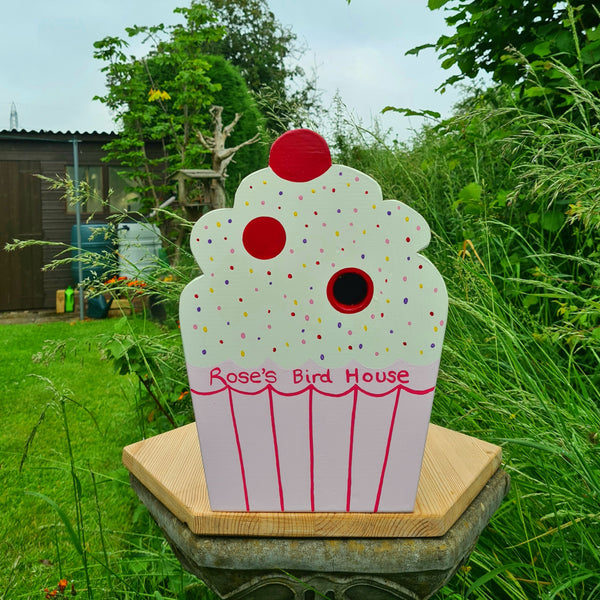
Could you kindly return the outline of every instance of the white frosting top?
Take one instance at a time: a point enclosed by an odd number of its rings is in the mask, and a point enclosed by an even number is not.
[[[444,280],[430,261],[417,253],[429,244],[430,229],[418,212],[395,200],[383,200],[379,185],[366,174],[345,166],[331,165],[324,173],[306,182],[285,180],[269,167],[249,175],[239,186],[232,209],[213,210],[197,221],[191,235],[191,249],[204,274],[190,282],[181,295],[180,322],[187,365],[202,368],[232,360],[241,367],[254,368],[268,360],[285,368],[299,366],[310,360],[327,367],[339,367],[353,361],[371,368],[380,368],[401,361],[415,365],[427,365],[439,362],[447,317],[448,301]]]

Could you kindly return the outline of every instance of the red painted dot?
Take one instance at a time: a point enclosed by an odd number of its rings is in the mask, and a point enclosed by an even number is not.
[[[319,333],[317,336],[317,339],[322,339],[322,337]]]
[[[291,312],[291,316],[293,317],[297,315],[296,314],[295,312]]]
[[[276,352],[276,348],[275,347],[271,350],[274,352]]]
[[[243,298],[239,298],[239,302],[243,302]]]
[[[423,265],[419,265],[419,267],[417,268],[422,269],[423,267]]]
[[[406,240],[407,243],[410,242],[410,237],[407,237]]]
[[[292,274],[288,274],[287,278],[288,277],[290,279],[294,278],[293,277]]]
[[[249,254],[254,257],[263,260],[271,259],[280,254],[284,247],[286,242],[286,233],[282,224],[277,220],[271,217],[266,216],[262,216],[254,219],[249,222],[244,229],[242,240],[244,247]]]
[[[320,176],[330,168],[332,163],[331,156],[327,143],[320,135],[310,129],[297,129],[286,132],[275,141],[270,149],[269,166],[278,176],[288,181],[299,182],[306,182]]]
[[[430,316],[434,316],[434,312],[430,312],[430,314],[429,312]]]

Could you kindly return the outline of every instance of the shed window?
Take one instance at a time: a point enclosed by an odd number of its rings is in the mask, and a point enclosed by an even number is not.
[[[111,212],[121,212],[127,210],[136,210],[138,206],[139,195],[129,189],[134,185],[134,182],[123,173],[123,170],[115,167],[108,167],[108,183],[110,192],[109,196]]]
[[[98,214],[120,212],[134,209],[138,196],[127,188],[133,183],[122,175],[122,169],[101,165],[79,165],[79,180],[82,184],[81,211],[85,214]],[[73,165],[68,165],[65,170],[70,178],[74,180],[74,169]],[[67,212],[71,214],[76,213],[75,205],[68,205]],[[107,198],[110,204],[106,203]]]
[[[81,186],[80,190],[81,204],[81,211],[84,213],[96,213],[104,211],[103,207],[102,170],[102,166],[80,166],[78,175]],[[70,179],[74,179],[75,175],[73,166],[67,166],[67,174]],[[68,213],[75,213],[75,206],[68,206]]]

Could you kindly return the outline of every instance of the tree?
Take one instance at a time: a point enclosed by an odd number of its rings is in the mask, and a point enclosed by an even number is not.
[[[264,111],[270,128],[278,134],[291,127],[298,127],[306,124],[306,119],[320,106],[315,80],[307,77],[303,69],[298,64],[290,65],[303,54],[303,50],[297,43],[297,37],[290,27],[282,25],[269,8],[266,0],[203,0],[215,12],[218,24],[224,28],[225,33],[221,38],[207,42],[204,49],[208,53],[222,56],[239,69],[249,88],[258,97],[261,107],[268,106],[268,110]],[[292,83],[295,89],[291,91]]]
[[[234,130],[229,135],[228,144],[232,146],[240,146],[240,150],[235,154],[235,158],[227,165],[226,182],[225,187],[228,197],[232,197],[240,182],[245,176],[265,166],[268,160],[268,145],[265,140],[250,147],[243,146],[244,142],[254,137],[258,131],[263,132],[265,128],[265,121],[252,95],[240,74],[238,69],[222,56],[208,56],[207,60],[211,65],[210,75],[212,80],[220,85],[221,89],[214,94],[214,104],[222,107],[222,120],[227,123],[232,122],[238,113],[243,116],[237,120]]]
[[[299,66],[291,68],[286,65],[286,60],[300,52],[295,45],[297,37],[289,27],[285,27],[277,21],[274,14],[269,9],[265,0],[205,0],[205,4],[214,11],[218,22],[224,29],[224,34],[220,39],[208,42],[205,49],[210,53],[222,56],[239,68],[250,90],[256,92],[266,85],[279,90],[285,89],[286,82],[290,79],[303,74]]]
[[[223,58],[205,55],[204,49],[221,38],[225,30],[216,23],[216,16],[204,5],[193,2],[190,8],[179,8],[174,11],[185,16],[185,23],[173,26],[135,26],[126,29],[129,38],[144,37],[151,49],[141,58],[125,55],[128,41],[117,37],[108,37],[95,43],[95,57],[108,63],[102,70],[106,73],[108,92],[97,98],[112,110],[123,128],[118,138],[106,146],[108,159],[118,160],[129,172],[135,183],[134,189],[141,196],[143,208],[147,210],[158,206],[174,192],[173,176],[180,169],[198,169],[211,161],[206,148],[199,142],[198,134],[213,127],[209,108],[217,103],[225,106],[226,119],[240,113],[244,116],[233,140],[240,145],[239,134],[252,138],[261,126],[261,117],[239,72]],[[246,173],[237,172],[235,180],[264,164],[255,160],[245,160]],[[264,150],[258,157],[263,158]]]
[[[570,104],[569,95],[563,92],[568,83],[562,71],[553,65],[558,62],[565,66],[588,90],[596,94],[600,91],[600,70],[594,67],[600,60],[600,14],[592,2],[583,2],[579,5],[551,0],[427,0],[431,10],[443,9],[449,13],[445,20],[455,31],[454,35],[440,37],[435,44],[426,44],[409,50],[407,54],[417,54],[425,48],[436,48],[444,69],[456,66],[461,73],[449,77],[439,88],[467,79],[475,79],[482,70],[491,74],[494,81],[516,87],[522,97],[533,99],[544,96],[554,107],[564,109]]]
[[[107,94],[95,97],[113,111],[116,120],[121,126],[120,136],[106,146],[108,159],[117,159],[129,172],[144,208],[157,207],[171,192],[170,176],[178,168],[195,167],[204,162],[204,150],[196,141],[195,130],[208,126],[210,118],[208,112],[220,87],[209,78],[211,64],[199,50],[202,43],[218,39],[224,34],[222,28],[216,25],[214,16],[205,6],[194,4],[189,9],[179,8],[174,11],[186,17],[186,24],[167,27],[162,24],[155,26],[135,26],[126,29],[129,38],[144,37],[151,47],[147,55],[141,58],[124,53],[130,42],[117,37],[107,37],[95,43],[94,57],[108,63],[102,70],[106,75]]]

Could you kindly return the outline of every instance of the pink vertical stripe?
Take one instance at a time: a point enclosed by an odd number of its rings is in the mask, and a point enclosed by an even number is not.
[[[237,447],[240,465],[240,468],[243,486],[246,511],[249,511],[249,502],[243,458],[235,415],[233,404],[232,392],[231,388],[228,387],[230,409]]]
[[[311,385],[309,392],[309,436],[310,458],[310,495],[311,511],[315,512],[315,498],[314,475],[314,448],[313,425],[313,389]]]
[[[397,390],[396,396],[388,437],[384,459],[375,503],[374,508],[374,512],[378,512],[379,505],[387,466],[395,422],[401,389],[400,386]]]
[[[284,512],[284,500],[281,476],[278,446],[273,404],[273,394],[271,386],[269,386],[269,399],[271,423],[275,458],[277,475],[280,506],[280,510]]]
[[[353,454],[354,434],[358,392],[358,387],[354,386],[354,396],[352,413],[351,420],[350,443],[349,447],[348,470],[347,496],[346,505],[346,512],[350,511],[352,481],[352,466]]]

